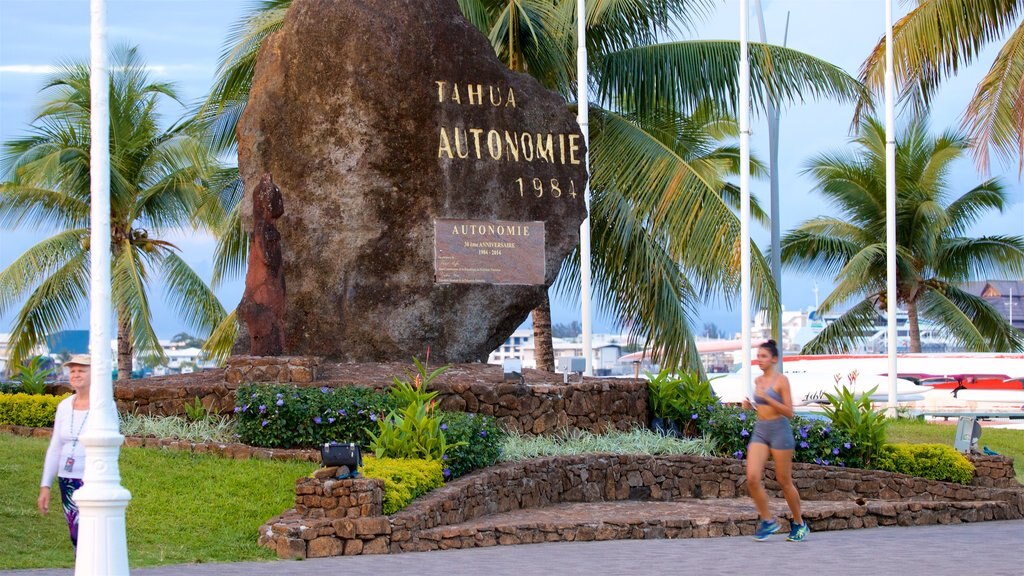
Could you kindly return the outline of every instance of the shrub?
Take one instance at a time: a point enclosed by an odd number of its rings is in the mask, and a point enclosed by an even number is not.
[[[38,427],[52,427],[55,419],[56,410],[59,402],[70,395],[55,396],[20,393],[0,395],[0,424],[7,425]]]
[[[449,480],[459,477],[477,469],[487,467],[496,463],[500,455],[501,445],[507,435],[497,425],[496,419],[486,416],[457,412],[443,412],[441,427],[449,446],[445,462],[445,478]]]
[[[791,420],[794,438],[796,443],[793,457],[794,461],[824,465],[857,467],[861,465],[854,442],[846,431],[824,420],[812,420],[795,415]],[[737,406],[715,405],[712,410],[707,429],[707,433],[720,455],[742,459],[746,458],[749,444],[757,419],[756,410],[745,410]]]
[[[367,477],[384,480],[383,505],[383,514],[389,515],[401,510],[417,497],[443,485],[442,466],[441,462],[434,460],[385,458],[366,456],[360,473]]]
[[[825,413],[833,423],[834,427],[844,431],[851,437],[857,458],[864,467],[870,467],[874,456],[885,446],[886,420],[884,413],[872,409],[870,397],[878,387],[873,388],[868,392],[856,397],[852,390],[845,385],[834,394],[827,393],[823,394],[830,403],[823,407]]]
[[[433,401],[429,404],[416,402],[377,420],[377,433],[367,429],[370,449],[377,457],[402,458],[419,458],[441,460],[445,458],[449,445],[441,428],[441,412],[435,410]]]
[[[715,445],[717,452],[722,455],[740,459],[746,458],[747,449],[756,419],[756,411],[752,409],[746,410],[738,406],[716,404],[712,406],[704,431]]]
[[[248,384],[238,388],[235,410],[238,434],[242,442],[253,446],[287,448],[299,447],[306,448],[316,447],[330,441],[355,442],[365,449],[370,444],[365,429],[384,414],[394,409],[394,401],[387,395],[370,389],[355,387],[333,388],[302,388],[286,384]]]
[[[13,394],[21,392],[21,387],[20,383],[12,381],[0,381],[0,394]]]
[[[951,446],[940,444],[887,444],[880,450],[875,460],[875,467],[880,470],[901,473],[928,479],[969,484],[974,476],[975,468],[971,462]]]
[[[444,366],[428,373],[428,369],[425,363],[421,363],[415,356],[413,361],[417,369],[418,374],[407,373],[407,380],[402,380],[397,377],[393,377],[393,385],[388,389],[388,393],[395,401],[397,408],[402,409],[413,403],[420,403],[427,404],[434,400],[439,393],[435,391],[428,391],[428,387],[434,378],[448,370],[451,366]]]
[[[796,415],[792,420],[792,424],[796,443],[794,455],[794,462],[800,462],[845,467],[861,467],[862,463],[858,457],[855,444],[849,435],[845,430],[836,427],[826,420],[804,418]]]

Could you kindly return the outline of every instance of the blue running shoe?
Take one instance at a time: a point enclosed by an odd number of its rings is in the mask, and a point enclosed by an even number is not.
[[[792,524],[790,533],[786,541],[797,542],[805,540],[810,532],[809,528],[806,522],[802,524]]]
[[[754,539],[757,541],[765,541],[770,536],[780,530],[780,525],[776,520],[766,521],[762,520],[759,524],[755,532]]]

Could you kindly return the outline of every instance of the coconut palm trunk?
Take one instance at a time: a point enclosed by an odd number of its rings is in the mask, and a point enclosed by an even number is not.
[[[554,358],[552,334],[550,300],[547,292],[545,290],[543,300],[539,306],[532,311],[536,368],[550,372],[554,372]]]
[[[908,321],[909,345],[911,353],[921,353],[921,343],[920,328],[918,314],[918,307],[916,299],[907,301]]]
[[[131,333],[132,331],[131,320],[126,308],[119,306],[118,313],[118,335],[117,366],[118,372],[117,381],[121,382],[130,380],[132,378],[133,364],[133,349]]]

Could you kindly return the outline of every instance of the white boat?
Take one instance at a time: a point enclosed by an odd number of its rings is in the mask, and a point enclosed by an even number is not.
[[[834,393],[844,385],[851,389],[858,395],[868,393],[873,387],[878,389],[869,397],[875,402],[885,402],[888,397],[888,378],[872,375],[859,375],[852,382],[844,376],[837,384],[834,373],[818,372],[790,372],[788,364],[784,364],[785,374],[789,380],[793,402],[797,406],[819,404],[825,400],[825,393]],[[711,375],[711,385],[717,396],[725,403],[736,403],[741,402],[750,395],[742,380],[740,373],[736,372],[718,376]],[[902,403],[923,401],[932,387],[919,385],[910,380],[897,378],[897,400]],[[752,379],[763,374],[759,367],[754,366],[751,371]]]

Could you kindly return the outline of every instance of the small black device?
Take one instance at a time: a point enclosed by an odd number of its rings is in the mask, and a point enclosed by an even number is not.
[[[362,464],[361,452],[359,446],[353,442],[346,443],[328,442],[321,447],[321,458],[323,467],[348,467],[351,473],[355,473]]]

